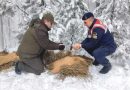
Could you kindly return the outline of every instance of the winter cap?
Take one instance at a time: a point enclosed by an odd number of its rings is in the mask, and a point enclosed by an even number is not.
[[[45,13],[42,18],[43,21],[45,19],[55,24],[54,18],[52,14],[49,12],[47,13]]]
[[[89,12],[88,12],[84,14],[82,18],[82,20],[86,20],[91,17],[94,17],[93,13]]]

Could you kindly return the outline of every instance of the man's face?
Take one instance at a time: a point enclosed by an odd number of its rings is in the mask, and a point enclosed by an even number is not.
[[[45,25],[50,29],[53,27],[53,23],[51,21],[45,20],[44,21]]]
[[[92,22],[91,18],[86,19],[88,20],[82,20],[84,21],[84,25],[88,27],[89,28],[91,26]]]

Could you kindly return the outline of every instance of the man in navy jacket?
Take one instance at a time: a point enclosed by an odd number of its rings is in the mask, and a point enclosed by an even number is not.
[[[109,61],[106,57],[107,56],[115,52],[115,51],[117,47],[115,43],[114,39],[112,35],[106,26],[107,25],[105,25],[99,20],[95,18],[94,17],[93,13],[89,12],[83,15],[82,20],[84,21],[84,25],[88,27],[89,28],[87,38],[83,41],[81,42],[83,43],[77,43],[73,45],[72,44],[72,48],[76,49],[80,49],[81,47],[85,49],[88,53],[92,55],[95,59],[93,63],[93,65],[98,66],[100,63],[103,67],[100,71],[100,73],[104,74],[110,71],[112,67]]]

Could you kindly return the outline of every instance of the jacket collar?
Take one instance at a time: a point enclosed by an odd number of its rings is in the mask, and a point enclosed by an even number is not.
[[[43,23],[42,25],[48,30],[46,31],[50,31],[51,29],[47,27],[47,25]]]
[[[91,30],[96,22],[96,20],[95,18],[92,24],[89,28]]]
[[[48,25],[45,25],[45,23],[40,22],[41,26],[42,27],[46,29],[48,31],[52,30],[46,26]]]

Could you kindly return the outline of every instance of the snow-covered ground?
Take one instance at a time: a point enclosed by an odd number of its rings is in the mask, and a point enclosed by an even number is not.
[[[42,73],[40,76],[32,74],[31,73],[27,74],[23,73],[24,74],[20,75],[15,74],[14,69],[14,67],[6,71],[1,72],[0,75],[0,90],[130,90],[130,70],[120,67],[122,66],[113,65],[113,67],[111,71],[107,74],[100,74],[98,71],[103,67],[101,66],[97,66],[99,67],[92,66],[90,67],[91,77],[87,78],[80,78],[69,77],[64,80],[61,80],[57,79],[57,75],[54,75],[50,74],[47,72]]]
[[[107,24],[109,29],[114,33],[114,37],[118,46],[118,47],[115,53],[111,56],[109,58],[112,63],[113,68],[112,69],[108,74],[103,75],[98,73],[102,66],[95,67],[95,66],[90,67],[91,77],[89,78],[81,79],[69,77],[67,78],[63,81],[56,78],[58,76],[49,74],[47,72],[41,73],[43,74],[39,76],[32,74],[28,74],[16,75],[14,71],[14,67],[13,67],[8,70],[0,72],[0,90],[130,90],[130,42],[130,5],[130,0],[74,0],[42,0],[45,1],[45,5],[41,5],[41,0],[0,0],[0,51],[5,50],[10,51],[8,52],[16,51],[22,37],[24,33],[27,29],[29,23],[31,19],[46,11],[50,11],[54,14],[57,25],[51,32],[50,35],[50,39],[51,39],[58,42],[63,42],[66,46],[68,51],[68,47],[72,44],[76,42],[80,42],[86,37],[86,33],[85,32],[87,31],[83,26],[81,18],[83,14],[87,11],[90,11],[90,8],[95,8],[94,12],[95,16],[101,19]],[[97,6],[90,5],[93,3],[97,4],[95,5]],[[90,1],[94,1],[91,4]],[[84,52],[80,53],[84,54]]]

